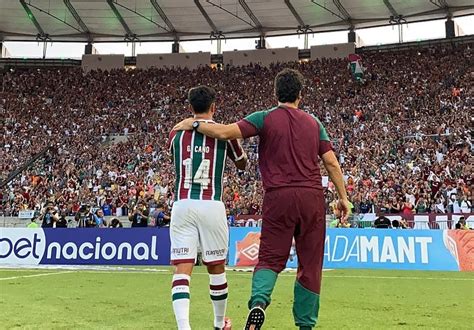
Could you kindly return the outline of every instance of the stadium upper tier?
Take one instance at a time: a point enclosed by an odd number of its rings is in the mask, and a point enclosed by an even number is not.
[[[46,0],[23,1],[0,0],[0,33],[3,40],[38,40],[98,42],[103,41],[147,41],[154,40],[165,41],[249,37],[253,37],[341,30],[437,19],[474,13],[473,1],[465,0],[435,1],[418,0],[404,1],[364,1],[278,0],[152,0],[148,1],[124,0],[105,0],[101,1],[81,0],[52,1]]]
[[[143,198],[153,205],[158,201],[171,205],[174,184],[173,171],[166,147],[169,131],[177,121],[190,115],[186,100],[188,89],[199,84],[210,85],[218,91],[216,121],[232,122],[258,110],[268,108],[275,104],[272,88],[275,74],[285,66],[299,69],[307,79],[303,94],[302,109],[315,114],[325,123],[347,178],[347,188],[357,211],[363,212],[372,206],[377,210],[401,211],[407,199],[421,212],[452,206],[452,193],[460,201],[472,200],[472,144],[469,133],[473,92],[472,87],[472,43],[458,46],[445,45],[404,51],[366,54],[362,60],[366,70],[363,82],[357,82],[352,76],[346,59],[322,59],[300,63],[276,64],[266,67],[257,66],[231,67],[220,70],[205,67],[190,71],[186,69],[115,70],[108,72],[92,71],[85,73],[79,68],[47,69],[16,69],[2,73],[2,90],[0,97],[2,155],[0,161],[2,179],[46,146],[52,145],[57,151],[23,173],[1,192],[2,212],[13,215],[23,208],[35,208],[48,199],[54,200],[64,213],[74,213],[84,201],[122,211],[138,198]],[[249,139],[244,145],[251,161],[246,172],[237,172],[231,165],[225,181],[224,201],[232,213],[260,213],[262,191],[258,170],[256,139]],[[127,141],[122,143],[108,143],[109,134],[128,135]],[[328,205],[332,200],[331,185],[328,191]]]

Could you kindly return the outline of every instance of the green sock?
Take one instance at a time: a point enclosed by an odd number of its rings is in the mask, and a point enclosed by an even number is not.
[[[266,269],[260,269],[253,274],[252,283],[252,294],[248,304],[249,310],[259,304],[266,306],[270,304],[271,300],[271,296],[273,289],[275,285],[278,274],[272,270]]]

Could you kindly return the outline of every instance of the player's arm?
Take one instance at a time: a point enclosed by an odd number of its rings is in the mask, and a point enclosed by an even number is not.
[[[176,135],[177,132],[174,130],[172,130],[169,135],[168,142],[168,149],[171,160],[171,162],[174,162],[174,139]]]
[[[247,156],[242,147],[239,141],[235,139],[234,139],[227,142],[228,157],[233,161],[236,167],[240,170],[245,170],[247,163]]]
[[[198,132],[210,137],[215,138],[221,140],[229,140],[233,139],[242,138],[242,134],[239,127],[237,123],[227,124],[229,125],[213,123],[208,123],[201,121],[197,130]],[[182,130],[192,130],[193,128],[192,123],[197,120],[193,118],[189,118],[182,121],[176,125],[173,129],[177,131]]]
[[[326,152],[321,156],[324,166],[326,169],[331,180],[334,184],[336,188],[337,193],[339,197],[339,203],[338,208],[342,213],[343,218],[348,218],[349,212],[349,203],[345,187],[343,175],[338,161],[333,151],[331,150]]]
[[[319,138],[320,142],[319,149],[318,153],[321,158],[331,180],[334,184],[339,198],[337,208],[341,213],[343,219],[347,220],[350,213],[350,207],[345,186],[343,175],[338,161],[334,153],[329,137],[325,128],[321,122],[314,116],[313,116],[319,126],[320,136]]]
[[[207,136],[221,140],[230,140],[240,138],[242,138],[242,134],[239,127],[236,123],[228,124],[229,125],[222,124],[218,124],[202,122],[198,127],[197,131]]]
[[[222,140],[230,140],[250,137],[258,135],[263,127],[264,118],[268,111],[256,111],[238,122],[227,125],[223,124],[200,122],[198,129],[197,127],[198,132],[210,137]],[[197,120],[193,118],[188,118],[177,124],[172,130],[193,130],[193,122]]]
[[[237,161],[234,162],[235,166],[240,170],[244,170],[246,169],[247,161],[248,159],[246,154],[241,160]]]

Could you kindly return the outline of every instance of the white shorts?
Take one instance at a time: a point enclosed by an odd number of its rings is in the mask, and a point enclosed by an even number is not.
[[[210,265],[225,264],[227,257],[229,234],[224,204],[220,201],[183,199],[175,202],[172,209],[170,229],[171,247],[171,264],[188,263],[195,263],[199,246],[201,248],[203,261],[204,265]]]

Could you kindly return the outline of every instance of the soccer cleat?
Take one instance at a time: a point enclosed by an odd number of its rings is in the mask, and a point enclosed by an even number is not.
[[[264,322],[265,318],[265,312],[263,308],[259,306],[256,306],[251,309],[248,315],[246,323],[244,330],[260,330]]]

